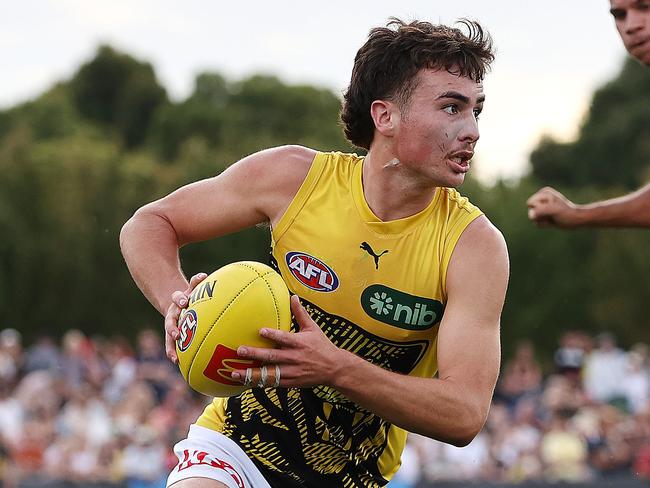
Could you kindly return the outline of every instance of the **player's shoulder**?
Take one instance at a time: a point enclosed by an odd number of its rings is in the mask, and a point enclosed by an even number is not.
[[[300,145],[285,145],[262,150],[246,157],[236,163],[239,178],[242,183],[241,187],[248,197],[254,199],[261,212],[268,217],[271,222],[275,223],[295,196],[308,175],[318,151]]]
[[[497,248],[506,248],[506,240],[499,228],[495,225],[483,214],[477,217],[468,225],[463,234],[467,234],[465,237],[476,245],[485,246],[489,246]]]
[[[318,153],[316,150],[304,146],[296,145],[284,145],[262,150],[249,157],[254,163],[259,165],[265,169],[280,170],[289,170],[298,171],[302,169],[307,171]]]
[[[256,191],[276,189],[299,186],[306,177],[318,151],[302,146],[296,145],[284,145],[259,151],[244,158],[236,163],[240,171]]]
[[[507,244],[503,233],[483,214],[476,218],[466,227],[461,236],[459,243],[471,249],[480,249],[482,253],[495,255],[500,254],[507,256]]]
[[[448,290],[465,291],[469,289],[479,288],[487,286],[501,289],[505,287],[508,281],[510,265],[506,241],[500,230],[484,215],[480,215],[471,222],[463,231],[455,248],[450,262],[447,282]]]

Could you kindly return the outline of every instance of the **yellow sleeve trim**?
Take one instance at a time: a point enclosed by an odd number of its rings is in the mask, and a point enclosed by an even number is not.
[[[329,154],[318,152],[314,158],[306,177],[287,209],[278,222],[277,226],[272,229],[272,234],[273,242],[277,243],[289,228],[306,203],[314,189],[324,169]]]

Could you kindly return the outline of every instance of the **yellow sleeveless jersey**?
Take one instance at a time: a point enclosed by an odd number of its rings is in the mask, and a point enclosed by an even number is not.
[[[353,154],[318,153],[304,182],[277,226],[272,231],[272,264],[282,275],[291,292],[298,295],[311,316],[334,344],[388,370],[421,377],[433,377],[437,370],[436,350],[438,329],[446,303],[446,272],[453,249],[465,227],[483,213],[453,189],[438,188],[430,204],[418,214],[384,223],[375,216],[365,201],[362,184],[362,158]],[[237,397],[213,400],[199,419],[197,424],[222,432],[238,443],[259,468],[273,487],[383,487],[397,470],[406,438],[406,432],[358,406],[330,387],[311,388],[270,388],[249,390]]]

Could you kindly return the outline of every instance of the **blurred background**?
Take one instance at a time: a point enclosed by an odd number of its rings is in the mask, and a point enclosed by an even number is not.
[[[527,485],[646,486],[650,477],[650,320],[649,316],[650,236],[647,230],[540,230],[527,221],[525,200],[542,185],[554,185],[577,203],[621,195],[650,180],[650,70],[627,58],[604,0],[548,0],[544,2],[409,1],[397,8],[389,1],[332,2],[320,6],[284,0],[255,4],[191,1],[138,1],[27,0],[4,6],[0,21],[0,464],[0,477],[6,487],[67,486],[160,487],[175,461],[171,449],[209,400],[191,392],[163,353],[161,319],[132,283],[118,249],[119,228],[138,207],[190,181],[215,175],[242,156],[266,147],[294,142],[323,150],[353,150],[345,141],[336,119],[353,60],[371,27],[383,25],[390,16],[450,23],[463,16],[478,19],[493,35],[499,54],[485,84],[486,102],[472,177],[461,188],[506,235],[513,269],[502,324],[504,363],[488,425],[475,441],[463,450],[412,435],[394,487]],[[269,231],[255,229],[181,250],[187,276],[240,259],[268,260]]]

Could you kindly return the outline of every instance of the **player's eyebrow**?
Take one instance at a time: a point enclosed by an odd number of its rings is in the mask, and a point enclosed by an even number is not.
[[[448,91],[439,95],[436,99],[438,100],[447,98],[457,100],[466,104],[470,103],[470,98],[458,92],[454,91]],[[477,99],[477,104],[482,104],[485,100],[485,95],[480,95]]]

